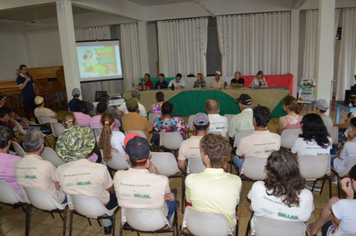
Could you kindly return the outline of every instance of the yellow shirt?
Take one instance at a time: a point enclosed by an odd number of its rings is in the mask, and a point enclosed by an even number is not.
[[[141,116],[135,112],[129,112],[128,114],[123,116],[122,120],[122,124],[124,131],[129,130],[142,130],[145,134],[149,142],[151,140],[152,136],[152,134],[148,132],[152,131],[153,127],[150,123],[147,118]]]
[[[225,81],[220,78],[219,82],[218,80],[217,82],[216,79],[213,79],[210,84],[210,87],[213,88],[224,88],[224,85]]]
[[[48,118],[51,123],[58,123],[58,121],[55,117],[55,114],[51,109],[38,107],[34,111],[35,116],[38,118],[38,117],[42,117],[43,116]]]
[[[182,160],[184,161],[189,158],[201,158],[200,145],[200,140],[201,140],[203,136],[192,136],[192,137],[182,142],[180,146],[178,160]]]

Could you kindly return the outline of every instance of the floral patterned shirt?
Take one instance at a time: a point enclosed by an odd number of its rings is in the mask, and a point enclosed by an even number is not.
[[[154,124],[154,130],[159,133],[162,132],[174,132],[179,131],[183,139],[185,138],[185,133],[188,129],[188,127],[182,118],[178,117],[168,118],[163,118],[159,117],[155,119]]]

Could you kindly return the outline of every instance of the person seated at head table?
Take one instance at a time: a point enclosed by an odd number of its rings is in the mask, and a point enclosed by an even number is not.
[[[156,82],[154,88],[155,89],[167,89],[168,87],[168,83],[164,80],[164,76],[165,77],[163,73],[160,73],[158,77],[159,81]]]
[[[157,103],[152,105],[151,108],[151,113],[156,114],[162,114],[161,109],[161,107],[164,101],[164,94],[161,92],[157,92],[156,95],[156,99]]]
[[[215,71],[215,79],[212,80],[210,84],[210,88],[213,88],[220,89],[224,88],[225,82],[225,81],[220,78],[221,74],[221,72],[219,71]]]
[[[260,85],[261,83],[261,86],[265,88],[269,86],[268,85],[265,77],[264,76],[262,71],[258,71],[256,75],[256,77],[254,77],[250,85],[248,86],[251,88],[258,88]]]
[[[169,87],[170,90],[172,87],[173,84],[176,89],[180,89],[185,88],[185,83],[183,79],[182,78],[182,74],[178,73],[176,76],[176,79],[175,80],[171,80],[168,87]]]
[[[244,86],[245,80],[242,78],[240,78],[241,74],[239,71],[236,71],[234,75],[234,77],[231,81],[230,87],[231,86],[233,88],[237,88],[242,87]]]
[[[300,123],[303,117],[299,115],[299,109],[297,100],[292,96],[288,96],[283,99],[283,110],[287,112],[287,115],[285,116],[280,117],[279,120],[278,134],[281,134],[283,130],[288,129],[297,129],[301,128],[301,123]]]
[[[197,75],[197,79],[194,83],[193,88],[205,88],[206,86],[206,82],[204,80],[204,75],[202,73],[198,73]]]
[[[147,88],[152,89],[153,89],[153,84],[151,80],[150,79],[150,74],[146,73],[144,76],[144,84]]]

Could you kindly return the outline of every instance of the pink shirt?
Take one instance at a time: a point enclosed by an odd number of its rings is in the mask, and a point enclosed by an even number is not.
[[[23,194],[20,188],[21,187],[17,185],[15,176],[14,167],[15,162],[16,162],[22,159],[21,157],[4,153],[0,153],[0,180],[4,181],[10,185],[22,198]]]
[[[95,129],[102,129],[103,127],[103,126],[100,121],[102,115],[97,115],[93,117],[91,117],[90,126],[90,128],[94,130]],[[113,128],[114,131],[119,131],[119,128],[121,124],[116,118],[115,120],[115,124]]]
[[[88,115],[81,112],[74,112],[75,117],[76,117],[78,127],[79,126],[85,126],[90,127],[91,117]]]

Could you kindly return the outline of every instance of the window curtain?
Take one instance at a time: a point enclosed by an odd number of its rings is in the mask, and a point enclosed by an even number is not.
[[[158,35],[158,43],[160,67],[160,71],[165,74],[166,77],[173,77],[178,73],[182,73],[183,77],[191,73],[194,74],[201,73],[206,74],[206,63],[207,35],[208,18],[199,18],[195,19],[168,21],[158,21],[157,25]]]
[[[137,23],[130,23],[128,24],[121,24],[120,27],[121,39],[120,39],[122,59],[123,68],[124,84],[124,91],[130,91],[132,88],[132,83],[138,84],[139,79],[142,75],[141,71],[140,58],[139,50],[138,33],[138,28]]]
[[[84,40],[98,40],[107,39],[111,39],[111,37],[110,26],[100,26],[96,27],[89,27],[82,29],[84,37]]]
[[[337,89],[336,100],[344,100],[345,90],[350,88],[350,86],[354,85],[355,81],[354,77],[355,73],[356,53],[356,8],[349,9],[342,9],[342,31],[340,52],[339,61],[337,81]]]
[[[258,70],[263,70],[265,74],[285,74],[289,72],[290,24],[290,12],[276,12],[272,13],[254,14],[229,16],[220,16],[217,20],[217,27],[219,40],[219,44],[222,57],[222,73],[225,75],[232,75],[237,70],[246,75],[256,74]]]

